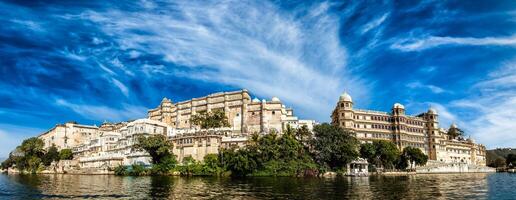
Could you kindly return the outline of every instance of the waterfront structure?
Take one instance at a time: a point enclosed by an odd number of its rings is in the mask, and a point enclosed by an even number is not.
[[[357,109],[353,107],[354,103],[350,95],[345,93],[340,96],[336,106],[331,115],[332,120],[332,124],[336,125],[353,132],[358,140],[363,143],[370,142],[374,140],[386,140],[394,142],[401,149],[410,146],[420,149],[429,156],[429,160],[434,161],[448,163],[465,163],[485,166],[486,158],[485,157],[486,153],[484,145],[476,144],[471,139],[453,138],[448,137],[447,131],[439,126],[438,114],[436,110],[431,108],[426,112],[413,116],[406,114],[404,106],[399,103],[395,103],[390,112]],[[451,128],[457,128],[455,124]]]
[[[116,123],[105,122],[99,127],[79,124],[71,122],[56,126],[38,137],[45,142],[45,148],[55,145],[60,149],[71,148],[80,168],[87,169],[107,169],[122,165],[141,164],[146,165],[150,164],[150,156],[145,152],[134,149],[137,136],[159,134],[166,136],[173,142],[173,151],[180,163],[185,157],[190,156],[201,162],[206,154],[217,154],[221,148],[239,148],[245,146],[249,135],[255,133],[265,134],[274,131],[281,133],[288,126],[295,128],[306,126],[311,131],[316,122],[312,120],[300,120],[293,114],[293,110],[285,106],[277,97],[273,97],[270,101],[254,99],[252,101],[247,89],[238,91],[214,93],[206,96],[175,103],[165,97],[157,108],[149,110],[148,118]],[[190,123],[190,117],[195,114],[212,111],[218,109],[223,110],[228,119],[229,127],[214,129],[202,129]]]
[[[264,99],[260,100],[256,98],[252,99],[248,91],[246,89],[237,91],[213,93],[203,97],[194,98],[189,100],[173,103],[170,99],[164,98],[158,107],[148,111],[148,118],[166,123],[176,129],[183,129],[196,128],[190,121],[191,116],[201,112],[209,112],[215,110],[223,110],[228,119],[232,132],[244,135],[255,133],[268,133],[273,130],[277,132],[281,133],[287,124],[296,127],[300,125],[306,125],[312,127],[316,121],[308,120],[299,120],[293,113],[293,108],[288,108],[276,97],[272,97],[270,101]]]
[[[231,128],[215,128],[213,129],[186,129],[178,130],[177,134],[169,138],[173,143],[173,152],[179,162],[181,162],[184,158],[189,156],[198,161],[203,161],[204,157],[209,154],[218,154],[220,149],[229,148],[239,148],[245,146],[247,142],[247,136],[237,135],[233,133]]]
[[[38,136],[38,138],[42,139],[44,143],[44,148],[48,148],[54,145],[59,149],[71,148],[78,145],[82,144],[92,139],[98,138],[98,127],[94,125],[95,126],[85,125],[79,124],[75,122],[66,122],[68,123],[54,125],[54,127]]]
[[[82,168],[113,168],[119,165],[130,165],[134,164],[149,165],[151,160],[150,155],[144,151],[135,149],[134,146],[136,144],[138,136],[148,136],[158,134],[166,136],[174,134],[174,130],[169,126],[162,122],[146,119],[139,119],[134,121],[114,124],[106,123],[99,128],[99,137],[72,148],[72,151],[79,161],[79,166]]]

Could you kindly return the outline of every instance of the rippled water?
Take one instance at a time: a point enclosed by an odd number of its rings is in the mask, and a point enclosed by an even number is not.
[[[0,175],[0,199],[70,199],[98,198],[103,199],[159,199],[163,198],[174,199],[466,199],[516,199],[516,174],[500,173],[493,173],[489,174],[451,174],[429,175],[395,176],[376,176],[357,178],[340,178],[330,179],[308,178],[274,178],[270,177],[237,179],[233,178],[198,177],[189,178],[181,177],[121,177],[109,175],[8,175],[4,174]]]

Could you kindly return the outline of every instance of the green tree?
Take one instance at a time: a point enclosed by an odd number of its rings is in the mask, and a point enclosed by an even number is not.
[[[464,131],[456,127],[450,127],[447,133],[447,134],[450,138],[454,139],[460,136],[464,136]]]
[[[225,168],[231,172],[233,176],[246,176],[248,175],[257,169],[257,164],[256,159],[253,155],[249,150],[244,148],[245,149],[234,149],[222,150],[222,157],[221,159]]]
[[[115,175],[122,175],[120,176],[128,175],[128,170],[126,166],[120,165],[116,167],[115,167],[113,171],[114,171]]]
[[[167,140],[167,138],[163,135],[162,135],[156,134],[158,135],[153,135],[146,137],[142,135],[137,138],[137,144],[136,142],[135,147],[136,149],[145,150],[151,156],[153,164],[157,164],[162,163],[163,160],[172,157],[171,149],[173,148],[173,145],[171,141]]]
[[[363,158],[367,159],[370,164],[377,163],[376,150],[375,146],[371,143],[365,143],[361,145],[360,150],[360,157]]]
[[[506,167],[506,160],[502,158],[497,158],[492,165],[493,167],[500,168]]]
[[[409,146],[404,148],[402,155],[406,156],[408,161],[413,162],[416,164],[414,165],[420,166],[425,165],[428,160],[428,156],[424,154],[421,150],[421,149]]]
[[[358,149],[359,147],[359,143],[357,139],[353,137],[351,132],[348,132],[339,127],[330,125],[326,123],[319,125],[315,126],[313,131],[314,133],[314,138],[311,142],[314,152],[313,152],[316,161],[321,165],[327,167],[331,169],[339,169],[343,168],[346,164],[356,159],[359,155]]]
[[[63,149],[59,152],[59,156],[60,160],[72,160],[73,158],[73,153],[71,149]]]
[[[303,144],[307,144],[312,138],[312,133],[308,128],[306,125],[304,125],[297,129],[295,134],[297,139],[303,143]]]
[[[230,126],[227,118],[223,110],[218,109],[211,112],[202,111],[197,114],[191,116],[190,121],[195,125],[199,126],[203,129],[213,128],[228,127]]]
[[[222,169],[220,166],[219,162],[218,155],[214,154],[208,154],[203,158],[202,173],[204,175],[220,175],[221,172],[222,174]]]
[[[143,150],[147,152],[151,156],[153,165],[151,171],[152,174],[165,174],[169,173],[169,171],[175,167],[177,163],[175,155],[171,151],[173,145],[171,141],[167,139],[164,135],[152,135],[147,137],[142,135],[137,138],[137,142],[134,147],[139,150]]]
[[[375,152],[376,158],[384,168],[394,168],[395,164],[398,159],[400,155],[400,151],[394,143],[390,141],[380,140],[377,140],[373,141],[373,146],[375,146]]]
[[[25,156],[32,156],[41,157],[44,153],[44,142],[40,139],[36,137],[31,137],[31,138],[24,140],[20,148],[23,152]]]
[[[42,161],[45,166],[49,166],[53,161],[58,161],[60,158],[60,154],[56,146],[54,145],[52,145],[47,151],[44,155],[42,159]]]
[[[516,154],[508,154],[505,161],[506,161],[507,168],[508,167],[512,167],[512,168],[516,167]]]
[[[191,156],[186,156],[188,157],[183,158],[182,164],[183,165],[179,166],[179,172],[183,175],[190,175],[188,176],[195,175],[201,175],[202,173],[202,165]]]
[[[15,165],[15,161],[10,155],[8,158],[1,163],[1,168],[4,169],[8,169],[8,168],[13,166],[14,163]]]

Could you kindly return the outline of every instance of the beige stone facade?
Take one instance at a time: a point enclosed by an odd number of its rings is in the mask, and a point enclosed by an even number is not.
[[[247,141],[247,136],[242,136],[234,135],[231,128],[219,128],[217,129],[186,129],[181,132],[176,134],[170,138],[173,143],[173,152],[177,157],[178,162],[182,162],[183,158],[190,156],[198,161],[202,161],[206,155],[211,154],[218,154],[220,149],[227,148],[236,147],[240,147],[244,146]]]
[[[48,148],[54,145],[59,149],[71,148],[84,143],[90,140],[98,137],[98,127],[96,126],[82,125],[75,122],[68,122],[64,124],[58,124],[48,131],[38,136],[38,138],[42,139],[44,143],[44,147]]]
[[[429,156],[429,159],[444,162],[458,162],[482,165],[485,165],[485,147],[479,144],[475,144],[472,140],[457,140],[448,138],[444,129],[440,128],[439,124],[438,115],[435,109],[430,108],[427,112],[412,116],[406,114],[404,106],[398,103],[394,104],[390,112],[386,112],[357,109],[353,108],[353,101],[349,94],[345,93],[340,96],[336,106],[331,116],[333,124],[352,131],[360,142],[370,142],[374,140],[386,140],[394,142],[400,149],[410,146],[420,149]]]
[[[195,114],[204,111],[210,111],[218,109],[224,111],[228,119],[232,132],[246,135],[253,133],[267,133],[273,130],[278,132],[282,132],[284,127],[288,124],[293,125],[299,123],[299,120],[295,117],[291,108],[287,108],[278,98],[274,97],[269,101],[265,100],[260,100],[256,98],[252,100],[248,91],[244,89],[239,91],[214,93],[203,97],[195,98],[185,101],[174,103],[165,97],[158,107],[148,111],[148,118],[154,120],[164,122],[177,129],[197,128],[190,123],[190,117]],[[300,121],[306,123],[311,123],[313,127],[314,121]]]

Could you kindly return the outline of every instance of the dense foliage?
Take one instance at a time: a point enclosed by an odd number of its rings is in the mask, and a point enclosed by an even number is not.
[[[423,153],[419,148],[410,147],[405,147],[401,153],[397,147],[393,142],[389,141],[380,140],[376,140],[371,143],[366,143],[361,145],[360,152],[360,156],[367,159],[369,163],[375,166],[390,169],[396,168],[399,169],[406,169],[412,163],[418,166],[425,165],[428,160],[428,156]]]
[[[505,162],[506,160],[506,166],[512,168],[516,167],[516,154],[510,154],[508,155],[507,156]]]
[[[274,132],[261,136],[253,135],[246,147],[241,149],[230,149],[222,150],[220,157],[222,167],[230,171],[235,176],[245,176],[249,175],[260,176],[292,176],[303,175],[317,170],[317,165],[309,154],[307,146],[303,145],[300,140],[296,139],[296,134],[293,129],[288,129],[280,136]]]
[[[71,149],[63,149],[59,152],[59,156],[61,160],[72,160],[73,158],[73,154]]]
[[[61,160],[56,147],[54,145],[47,150],[44,149],[44,144],[42,140],[34,137],[24,140],[20,146],[16,147],[16,149],[10,153],[8,158],[2,162],[1,168],[6,169],[10,167],[14,167],[21,172],[35,173],[42,170],[45,166],[49,166],[52,162]]]
[[[229,123],[227,118],[223,110],[218,109],[211,112],[202,111],[195,115],[191,116],[190,121],[195,125],[199,126],[203,129],[213,128],[228,127],[229,127]]]
[[[152,135],[147,137],[142,135],[137,138],[137,142],[135,145],[135,149],[145,150],[151,156],[152,160],[153,167],[151,173],[154,174],[167,174],[170,170],[174,168],[177,163],[175,156],[171,151],[173,145],[171,141],[167,139],[164,135],[158,135]]]
[[[498,149],[487,150],[486,155],[486,162],[488,166],[495,167],[505,167],[506,161],[505,161],[509,154],[516,154],[516,149],[512,148],[496,148]]]
[[[45,166],[49,166],[53,161],[59,161],[60,159],[60,154],[56,146],[54,145],[52,145],[47,151],[47,153],[43,156],[42,161]]]
[[[398,159],[398,168],[401,169],[405,169],[407,168],[409,163],[413,163],[417,166],[420,166],[425,165],[428,160],[428,156],[424,154],[421,150],[421,149],[408,146],[403,149],[403,151]]]
[[[315,126],[313,130],[314,134],[314,138],[311,140],[311,144],[315,161],[324,169],[330,169],[334,170],[341,169],[346,166],[346,164],[358,158],[359,154],[359,143],[357,139],[353,136],[351,132],[348,132],[337,126],[333,126],[326,123],[319,125]]]

